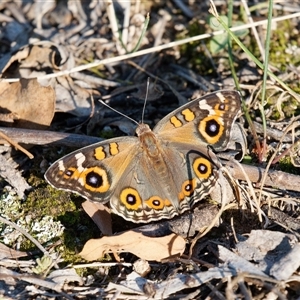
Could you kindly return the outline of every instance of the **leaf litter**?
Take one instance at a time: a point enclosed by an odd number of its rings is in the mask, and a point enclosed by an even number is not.
[[[77,235],[82,229],[88,233],[91,229],[82,225],[76,227],[72,239],[75,243],[74,262],[78,252],[88,260],[102,259],[102,266],[91,265],[80,274],[80,265],[68,264],[71,260],[64,255],[64,250],[52,238],[44,242],[48,259],[33,258],[18,238],[8,246],[0,247],[0,293],[2,297],[18,299],[35,298],[45,299],[100,298],[134,299],[207,298],[219,299],[242,297],[257,299],[262,294],[267,298],[294,299],[299,294],[299,255],[297,218],[299,214],[299,193],[296,182],[299,171],[292,168],[293,175],[273,169],[263,189],[250,183],[260,181],[266,164],[256,161],[261,167],[256,169],[252,160],[252,168],[231,164],[229,168],[235,171],[226,175],[224,180],[229,183],[227,202],[223,203],[217,194],[212,196],[215,201],[174,220],[164,221],[135,228],[101,208],[109,218],[99,215],[99,205],[90,202],[83,204],[83,208],[99,227],[97,236],[80,241]],[[99,128],[105,128],[102,133],[113,136],[132,131],[126,120],[99,105],[98,98],[108,99],[111,106],[137,120],[141,118],[143,91],[148,76],[152,77],[151,96],[146,108],[145,121],[152,125],[188,99],[219,88],[232,88],[233,81],[223,47],[215,37],[208,42],[219,49],[209,49],[209,44],[198,42],[153,53],[120,63],[99,64],[87,69],[90,62],[122,55],[133,50],[139,42],[147,14],[151,10],[149,26],[141,42],[141,48],[163,44],[212,30],[208,22],[209,1],[191,3],[168,1],[141,3],[92,1],[88,3],[78,1],[18,2],[0,2],[0,19],[3,29],[0,34],[4,42],[0,51],[0,69],[2,80],[0,84],[0,120],[4,126],[18,128],[18,133],[31,134],[32,144],[40,144],[39,132],[51,126],[51,130],[70,131],[81,134],[100,135]],[[267,117],[268,155],[290,153],[296,167],[298,162],[297,147],[298,126],[297,119],[291,120],[291,116],[297,112],[298,104],[288,95],[283,95],[282,90],[270,83],[267,87],[269,104],[264,107]],[[3,185],[2,194],[10,199],[1,214],[9,219],[15,217],[30,224],[30,214],[22,217],[22,206],[30,189],[21,170],[25,164],[12,163],[15,157],[5,144],[2,152],[1,177],[14,188],[13,192]],[[261,120],[258,113],[261,73],[240,49],[234,49],[237,61],[239,80],[252,118],[260,124]],[[285,48],[274,53],[285,53],[285,60],[276,59],[276,66],[291,87],[297,91],[297,65],[300,60],[298,51],[291,44],[296,42],[296,15],[289,23],[294,29],[285,31]],[[275,4],[274,9],[286,16],[300,11],[297,2],[290,0],[279,6]],[[249,130],[245,125],[247,131],[248,153],[254,161],[259,154]],[[130,264],[140,258],[148,261],[145,272],[137,273]],[[36,160],[54,161],[54,154],[33,149]],[[274,44],[281,45],[283,37],[274,30]],[[57,236],[63,244],[55,225],[44,230]],[[266,7],[261,6],[257,12],[266,18]],[[190,245],[200,233],[201,238],[191,250]],[[240,7],[234,6],[234,14],[238,17]],[[238,195],[238,205],[229,200]],[[14,200],[16,191],[22,203]],[[76,72],[76,67],[85,65],[80,72]],[[30,258],[17,259],[27,253]],[[118,24],[122,24],[122,33],[118,29]],[[36,277],[37,270],[44,277]],[[285,152],[292,145],[294,150]],[[46,77],[53,73],[52,80]],[[222,213],[222,218],[214,219]],[[49,224],[57,221],[52,218]]]

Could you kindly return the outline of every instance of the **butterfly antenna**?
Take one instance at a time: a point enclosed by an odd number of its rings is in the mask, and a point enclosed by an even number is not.
[[[147,83],[146,92],[144,104],[142,114],[142,118],[141,122],[143,125],[144,121],[144,117],[146,105],[148,99],[149,89],[150,81],[150,77],[147,78]]]
[[[135,120],[119,111],[113,108],[107,104],[102,100],[99,100],[100,104],[101,103],[108,108],[122,116],[128,119],[134,123],[138,125],[140,124]]]

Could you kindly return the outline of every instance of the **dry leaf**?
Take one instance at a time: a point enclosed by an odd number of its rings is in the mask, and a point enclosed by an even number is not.
[[[55,72],[63,70],[70,70],[75,67],[75,60],[72,52],[69,48],[51,41],[45,41],[23,46],[12,54],[10,53],[0,59],[0,77],[7,78],[9,77],[14,78],[38,78],[50,72],[56,73]],[[52,83],[56,96],[56,111],[63,112],[67,112],[80,117],[87,117],[91,114],[92,106],[90,96],[93,94],[99,95],[97,89],[92,88],[93,85],[92,76],[86,80],[83,79],[79,80],[73,80],[70,76],[66,75],[55,78]]]
[[[162,237],[148,237],[134,231],[128,231],[118,235],[107,237],[103,237],[100,239],[90,239],[85,245],[80,255],[85,259],[89,261],[99,259],[106,253],[111,252],[130,252],[142,259],[153,261],[160,261],[170,256],[178,254],[181,255],[185,248],[185,240],[181,237],[174,234]]]
[[[5,82],[0,82],[0,108],[9,113],[12,113],[18,117],[18,121],[16,119],[13,126],[30,129],[44,129],[49,126],[54,116],[55,102],[55,92],[51,86],[46,87],[40,85],[36,79],[20,79],[20,81],[9,84]]]
[[[65,54],[64,48],[50,41],[45,41],[41,42],[38,42],[34,44],[25,45],[19,49],[11,55],[10,52],[6,57],[1,59],[0,64],[0,76],[4,78],[9,78],[7,77],[16,78],[32,78],[40,76],[46,74],[46,70],[58,70],[68,68],[72,68],[74,65],[72,56],[69,52]],[[63,67],[62,69],[61,64]]]
[[[111,215],[109,210],[108,207],[100,203],[97,203],[88,200],[84,202],[83,201],[82,206],[86,213],[91,217],[94,222],[98,227],[102,233],[104,235],[108,235],[108,236],[112,235],[112,224]]]
[[[67,112],[76,116],[90,116],[92,109],[91,101],[92,101],[90,96],[91,94],[88,89],[84,87],[80,87],[71,77],[66,75],[67,76],[61,76],[57,78],[57,83],[55,89],[57,97],[56,104],[56,112]]]

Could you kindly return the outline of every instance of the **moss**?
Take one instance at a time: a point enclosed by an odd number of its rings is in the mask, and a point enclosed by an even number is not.
[[[53,188],[48,185],[44,188],[35,188],[28,196],[23,208],[25,213],[31,213],[35,217],[39,217],[43,216],[48,215],[55,217],[60,216],[68,211],[73,211],[77,208],[70,200],[70,194]]]
[[[290,156],[285,156],[279,160],[279,166],[281,171],[287,172],[293,174],[299,174],[299,168],[295,167],[292,163]]]
[[[269,58],[272,65],[278,68],[282,71],[285,71],[290,64],[292,65],[299,64],[300,60],[300,52],[296,53],[293,49],[293,46],[298,48],[297,43],[297,37],[293,35],[293,27],[290,20],[287,20],[280,22],[280,26],[278,26],[278,29],[272,31],[272,34],[270,44],[270,54]]]
[[[108,130],[104,129],[106,130],[102,130],[99,132],[99,136],[106,139],[114,138],[115,136],[115,134],[113,130]]]

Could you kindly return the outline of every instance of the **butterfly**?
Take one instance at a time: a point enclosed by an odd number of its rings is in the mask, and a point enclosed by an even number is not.
[[[225,151],[231,138],[232,128],[241,106],[240,94],[236,91],[221,90],[192,101],[178,108],[159,121],[152,131],[147,124],[139,123],[136,129],[136,136],[126,136],[114,138],[87,146],[63,157],[52,164],[45,174],[45,178],[53,187],[77,193],[89,200],[104,203],[109,202],[113,212],[132,222],[139,223],[145,223],[162,219],[170,219],[192,208],[194,204],[202,199],[211,192],[219,177],[220,165],[213,151]]]

